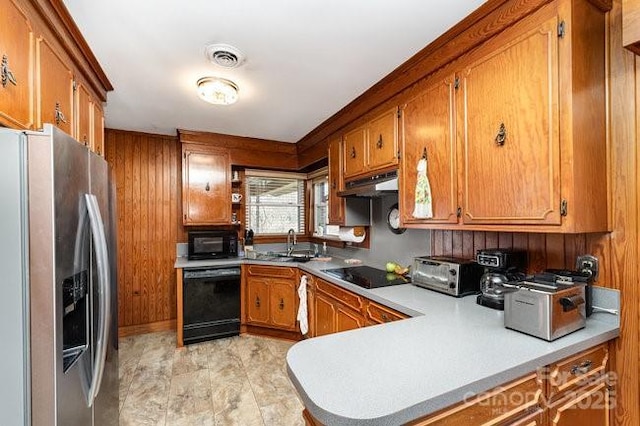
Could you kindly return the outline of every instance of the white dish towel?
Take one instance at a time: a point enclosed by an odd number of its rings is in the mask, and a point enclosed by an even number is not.
[[[418,218],[432,218],[433,216],[431,190],[430,183],[428,179],[427,170],[427,163],[426,154],[419,161],[417,167],[417,176],[415,192],[415,207],[413,213],[413,217]]]
[[[308,333],[308,319],[307,296],[307,275],[302,275],[299,286],[298,290],[299,302],[299,306],[297,315],[297,319],[300,324],[300,329],[302,334],[305,335]]]

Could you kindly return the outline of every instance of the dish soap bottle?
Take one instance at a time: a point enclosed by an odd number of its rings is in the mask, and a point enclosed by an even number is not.
[[[322,252],[322,256],[325,257],[327,257],[327,243],[325,242],[323,242]]]

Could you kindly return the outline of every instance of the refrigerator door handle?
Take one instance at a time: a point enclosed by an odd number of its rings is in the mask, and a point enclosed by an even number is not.
[[[85,194],[86,205],[88,210],[96,257],[97,270],[100,294],[99,301],[100,307],[98,321],[98,329],[95,352],[95,358],[93,364],[91,379],[91,383],[87,397],[88,406],[92,406],[100,388],[106,358],[107,344],[107,338],[109,330],[110,314],[110,274],[108,252],[106,237],[102,218],[96,196],[92,194]]]

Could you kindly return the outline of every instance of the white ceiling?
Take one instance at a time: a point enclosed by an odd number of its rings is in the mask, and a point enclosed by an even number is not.
[[[178,128],[295,142],[351,101],[479,6],[483,0],[189,0],[63,0],[115,88],[109,95],[106,110],[106,127],[174,135]],[[195,84],[198,79],[209,74],[234,80],[240,88],[240,100],[230,107],[211,105],[197,98]],[[230,70],[212,64],[205,59],[204,46],[213,42],[234,45],[248,57],[243,67]]]

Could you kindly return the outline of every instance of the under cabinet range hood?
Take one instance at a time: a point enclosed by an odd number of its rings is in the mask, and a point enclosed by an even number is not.
[[[337,193],[338,196],[345,197],[378,197],[399,192],[398,191],[398,186],[397,169],[389,172],[378,174],[368,177],[345,182],[345,189]]]

